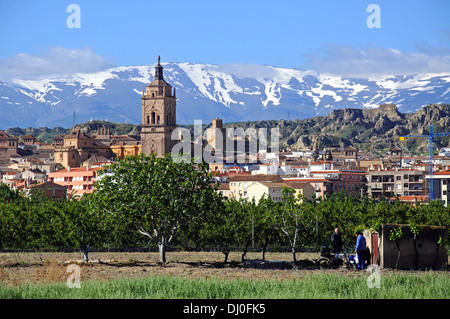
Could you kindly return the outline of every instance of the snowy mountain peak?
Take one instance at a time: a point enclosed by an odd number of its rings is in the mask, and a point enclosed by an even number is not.
[[[259,65],[220,65],[166,62],[161,64],[164,68],[164,76],[166,81],[176,88],[178,98],[177,117],[180,124],[189,124],[198,119],[208,123],[218,115],[227,122],[253,120],[292,118],[304,118],[331,113],[332,109],[351,108],[374,108],[381,104],[395,103],[401,112],[413,112],[428,104],[450,103],[450,73],[392,76],[376,79],[353,79],[307,71]],[[141,117],[141,102],[139,96],[142,91],[142,87],[153,80],[154,66],[154,65],[118,67],[94,73],[82,73],[36,80],[25,80],[17,79],[8,83],[0,81],[0,129],[16,126],[56,126],[71,127],[75,110],[78,121],[87,121],[91,119],[106,119],[113,121],[139,124]]]

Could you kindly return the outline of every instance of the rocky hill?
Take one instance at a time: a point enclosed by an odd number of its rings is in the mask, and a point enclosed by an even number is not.
[[[437,105],[431,104],[422,108],[415,113],[400,113],[395,104],[384,104],[375,109],[341,109],[332,111],[329,115],[313,117],[308,119],[288,121],[284,120],[276,121],[260,121],[228,124],[229,127],[279,128],[281,137],[281,143],[283,147],[300,148],[322,148],[327,146],[338,145],[342,147],[353,145],[363,151],[369,151],[377,153],[387,151],[391,145],[397,145],[405,150],[417,154],[427,154],[428,138],[408,138],[400,142],[398,137],[408,135],[427,135],[430,124],[435,125],[435,132],[450,132],[450,104]],[[435,138],[435,149],[450,145],[449,138]]]

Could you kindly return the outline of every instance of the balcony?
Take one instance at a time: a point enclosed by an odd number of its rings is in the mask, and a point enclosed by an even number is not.
[[[394,177],[392,176],[383,176],[383,183],[394,183]]]
[[[380,183],[371,183],[369,186],[370,189],[375,190],[380,190],[381,192],[382,188],[382,184]]]

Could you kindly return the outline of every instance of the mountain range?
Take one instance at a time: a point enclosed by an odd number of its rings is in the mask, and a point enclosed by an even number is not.
[[[450,104],[450,73],[432,74],[421,74],[362,79],[348,78],[308,71],[259,65],[221,65],[163,62],[165,80],[176,89],[177,99],[177,124],[193,124],[194,120],[202,120],[205,124],[210,123],[213,118],[220,117],[226,122],[303,119],[327,115],[336,110],[349,108],[356,109],[371,109],[383,104],[395,104],[401,113],[414,113],[429,104]],[[143,66],[118,67],[95,73],[81,73],[64,76],[56,76],[35,80],[14,79],[7,82],[0,82],[0,129],[15,127],[72,127],[74,123],[98,120],[135,124],[141,123],[141,100],[142,88],[153,80],[154,64]]]

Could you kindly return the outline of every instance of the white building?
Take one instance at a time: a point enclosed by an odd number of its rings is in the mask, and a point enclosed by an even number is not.
[[[433,193],[434,199],[441,199],[443,203],[447,208],[450,200],[450,192],[449,194],[450,189],[449,184],[450,186],[450,170],[446,170],[448,171],[442,171],[433,173]],[[425,176],[428,180],[429,176],[429,175]]]

